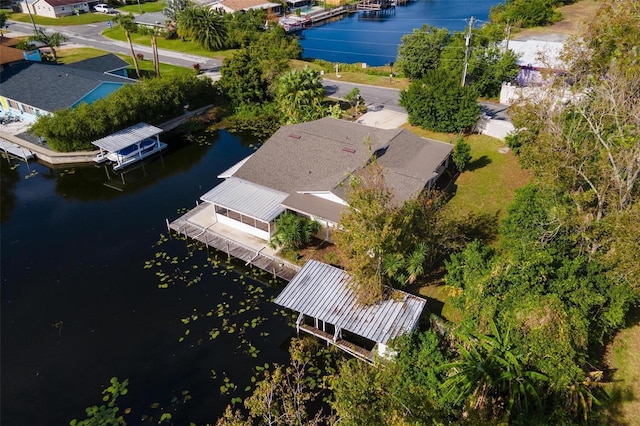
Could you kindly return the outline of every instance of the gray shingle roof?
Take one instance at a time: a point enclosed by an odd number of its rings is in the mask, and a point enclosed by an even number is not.
[[[105,55],[76,62],[68,65],[70,67],[103,73],[104,72],[110,72],[128,67],[129,65],[126,61],[111,53]]]
[[[340,185],[350,174],[364,166],[370,157],[370,151],[364,141],[369,138],[372,152],[380,150],[379,162],[385,169],[387,185],[394,190],[396,202],[401,203],[417,195],[434,175],[438,167],[449,155],[453,145],[421,138],[405,129],[380,129],[331,118],[324,118],[316,121],[286,126],[281,128],[249,159],[235,172],[234,176],[291,194],[298,192],[325,191],[344,199],[344,188]],[[311,210],[306,210],[310,213],[317,214]]]
[[[387,344],[389,340],[411,331],[415,328],[426,303],[425,299],[397,290],[392,290],[389,298],[372,305],[362,306],[357,303],[355,295],[349,288],[351,277],[343,270],[321,262],[309,260],[277,297],[274,303],[329,323],[378,343]]]
[[[90,92],[100,86],[103,82],[122,83],[131,83],[132,80],[116,76],[69,66],[29,61],[23,61],[11,65],[4,68],[0,76],[0,95],[46,111],[53,111],[72,106]]]

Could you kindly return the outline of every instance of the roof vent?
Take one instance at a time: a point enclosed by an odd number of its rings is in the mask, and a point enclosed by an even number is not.
[[[300,139],[301,137],[300,135],[292,134],[290,134],[289,137],[292,138],[296,139]]]
[[[357,151],[355,149],[346,147],[342,149],[344,150],[342,151],[353,154]]]

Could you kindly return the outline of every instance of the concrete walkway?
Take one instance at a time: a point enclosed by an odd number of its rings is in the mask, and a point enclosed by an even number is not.
[[[401,112],[385,108],[381,105],[372,105],[368,107],[368,112],[361,116],[356,122],[358,123],[376,128],[387,129],[392,129],[400,127],[408,121],[408,114],[404,112]]]

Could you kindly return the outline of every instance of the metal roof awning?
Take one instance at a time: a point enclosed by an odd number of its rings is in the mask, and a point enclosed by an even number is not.
[[[234,177],[230,177],[220,184],[201,196],[201,200],[215,204],[261,221],[269,223],[285,211],[282,202],[287,198],[288,194],[281,192]]]
[[[321,262],[309,260],[277,297],[275,303],[314,318],[321,320],[378,343],[385,344],[390,340],[413,330],[416,326],[426,303],[425,299],[397,290],[392,290],[390,297],[373,305],[361,306],[349,286],[351,277],[343,270]]]
[[[154,126],[146,123],[138,123],[138,124],[116,132],[108,136],[92,142],[92,143],[100,148],[110,152],[114,152],[139,142],[149,137],[155,136],[163,132],[163,129]]]

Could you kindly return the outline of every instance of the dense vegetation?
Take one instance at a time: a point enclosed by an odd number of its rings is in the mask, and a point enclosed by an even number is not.
[[[490,17],[493,22],[512,25],[516,27],[528,28],[531,27],[548,25],[561,20],[562,16],[555,8],[565,5],[573,3],[573,0],[506,0],[506,2],[493,7],[490,12]]]
[[[511,50],[504,51],[498,46],[504,36],[498,25],[486,25],[479,29],[473,30],[467,50],[465,35],[460,32],[450,35],[446,29],[440,29],[426,25],[412,33],[404,36],[398,54],[397,66],[412,82],[409,88],[401,93],[400,103],[407,109],[410,123],[425,129],[443,132],[456,132],[468,130],[474,125],[480,112],[476,100],[478,96],[490,98],[497,97],[503,82],[513,80],[517,74],[516,58]],[[464,76],[464,84],[460,84]]]
[[[53,150],[65,152],[95,149],[91,142],[126,127],[142,122],[157,124],[184,113],[185,106],[195,109],[211,103],[215,96],[214,88],[210,79],[204,79],[193,76],[175,76],[168,78],[143,80],[137,84],[126,85],[109,96],[90,104],[83,103],[74,108],[60,110],[51,115],[40,116],[30,129],[37,135],[45,138]]]

